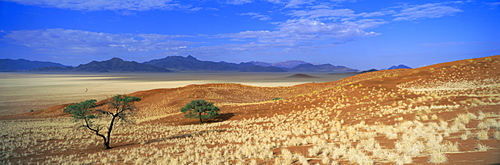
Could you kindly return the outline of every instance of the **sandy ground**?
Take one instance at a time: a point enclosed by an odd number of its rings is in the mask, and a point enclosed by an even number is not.
[[[304,83],[333,81],[354,75],[352,74],[342,74],[332,75],[324,73],[307,73],[317,78],[285,78],[295,73],[251,73],[229,72],[197,73],[79,73],[75,74],[61,73],[23,73],[15,72],[13,73],[0,73],[0,114],[4,115],[28,112],[31,110],[40,110],[51,106],[82,101],[88,99],[95,99],[99,100],[107,98],[117,94],[125,94],[140,91],[161,88],[174,88],[194,84],[219,83],[239,83],[248,85],[269,87],[284,86],[290,86]]]

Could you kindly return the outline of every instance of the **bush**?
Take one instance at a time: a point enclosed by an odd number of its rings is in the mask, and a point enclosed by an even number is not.
[[[197,118],[200,120],[200,124],[204,123],[203,122],[202,119],[205,118],[210,118],[217,117],[219,114],[220,109],[212,104],[214,103],[212,102],[207,102],[204,100],[193,100],[184,107],[179,110],[183,113],[188,113],[184,115],[187,118]]]

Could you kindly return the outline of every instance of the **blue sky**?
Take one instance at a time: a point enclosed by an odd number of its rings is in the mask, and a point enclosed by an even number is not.
[[[236,62],[260,61],[267,62],[277,62],[289,60],[302,60],[318,64],[329,63],[335,65],[342,65],[358,69],[387,68],[392,65],[403,64],[413,67],[418,67],[438,63],[470,58],[500,55],[500,1],[491,0],[483,1],[440,1],[418,0],[409,1],[387,0],[201,0],[85,0],[0,0],[0,58],[40,60],[56,62],[73,66],[95,60],[100,61],[114,57],[141,62],[175,55],[184,56],[191,55],[201,60]]]

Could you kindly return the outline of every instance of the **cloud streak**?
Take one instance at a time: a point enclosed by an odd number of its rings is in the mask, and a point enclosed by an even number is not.
[[[94,52],[98,53],[109,52],[145,52],[161,50],[180,49],[193,44],[193,43],[185,41],[174,40],[174,38],[187,37],[189,36],[175,35],[145,34],[119,34],[99,33],[79,30],[63,29],[46,29],[42,30],[28,30],[12,31],[8,32],[1,40],[14,44],[29,47],[37,50],[46,51],[68,53],[87,53]]]
[[[459,9],[449,5],[451,4],[462,3],[460,2],[447,2],[445,3],[430,3],[421,5],[417,5],[408,7],[403,7],[403,9],[398,14],[394,14],[394,21],[409,21],[426,18],[436,18],[453,15],[454,14],[463,11]]]
[[[274,31],[246,31],[238,33],[218,35],[221,37],[226,37],[236,39],[248,39],[255,40],[260,43],[277,44],[283,44],[293,46],[304,44],[309,44],[314,45],[320,43],[326,43],[330,44],[335,43],[343,43],[363,37],[370,37],[379,35],[379,33],[365,30],[386,23],[382,21],[372,20],[362,20],[354,22],[332,23],[325,23],[317,20],[305,19],[293,19],[282,23],[279,25],[279,29]]]
[[[240,13],[239,15],[247,16],[251,16],[251,18],[257,19],[262,21],[266,21],[271,20],[271,17],[266,15],[264,15],[257,13],[253,12],[249,12],[247,13]]]
[[[189,5],[182,5],[172,0],[6,0],[9,1],[14,2],[25,5],[38,6],[53,8],[66,9],[72,10],[95,11],[105,10],[118,11],[122,10],[133,11],[161,10],[184,9],[196,9]]]

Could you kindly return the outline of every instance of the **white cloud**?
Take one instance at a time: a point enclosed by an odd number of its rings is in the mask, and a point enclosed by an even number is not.
[[[324,23],[316,20],[302,19],[297,20],[290,20],[280,25],[280,31],[294,38],[305,39],[314,39],[318,38],[327,39],[331,39],[342,42],[351,40],[360,37],[373,36],[378,34],[371,32],[366,32],[363,30],[367,29],[362,27],[365,25],[354,22],[332,23]]]
[[[225,1],[226,4],[239,5],[248,3],[252,3],[254,1],[250,0],[229,0]]]
[[[238,15],[242,15],[251,16],[253,18],[258,19],[264,21],[271,20],[271,17],[266,15],[264,15],[257,13],[253,12],[250,12],[246,13],[241,13]]]
[[[293,12],[289,14],[296,17],[309,18],[318,18],[327,17],[330,19],[334,18],[347,17],[352,17],[356,16],[354,13],[354,11],[350,9],[326,9],[322,8],[324,9],[308,10],[309,11],[303,10],[293,11]]]
[[[489,6],[490,8],[488,9],[493,10],[494,10],[498,8],[499,5],[500,7],[500,2],[493,2],[489,3],[483,2],[485,4]]]
[[[375,17],[384,16],[390,14],[395,14],[395,11],[391,10],[387,10],[389,11],[379,11],[367,13],[366,12],[358,14],[358,16],[367,17]]]
[[[309,45],[335,44],[342,43],[364,37],[369,37],[379,35],[379,33],[367,31],[365,30],[386,23],[385,21],[377,20],[369,20],[369,19],[352,22],[334,23],[326,23],[315,20],[307,19],[293,19],[280,24],[278,30],[272,31],[246,31],[238,33],[219,35],[219,37],[226,37],[236,39],[245,39],[254,42],[269,44],[288,45],[294,46],[306,44]]]
[[[398,14],[394,14],[395,18],[392,20],[397,21],[408,21],[420,19],[425,18],[438,18],[440,17],[452,15],[459,12],[463,11],[455,7],[448,5],[450,4],[457,3],[461,3],[459,2],[449,2],[447,3],[430,3],[422,5],[418,5],[409,7],[404,7]]]
[[[164,10],[175,9],[185,9],[189,10],[193,8],[188,5],[181,5],[175,1],[171,0],[6,0],[25,5],[39,6],[63,9],[78,10],[90,11],[109,10],[113,10],[118,11],[122,10],[135,11],[142,11],[158,9]]]
[[[307,4],[309,4],[315,1],[313,0],[291,0],[286,4],[285,8],[291,8],[296,7],[300,5]]]
[[[115,51],[116,52],[145,52],[163,50],[185,47],[193,44],[189,42],[173,40],[175,38],[188,36],[174,35],[175,36],[156,34],[119,34],[99,33],[79,30],[61,29],[47,29],[43,30],[30,30],[10,31],[1,39],[12,44],[23,45],[38,50],[48,51],[60,53],[102,53]]]

